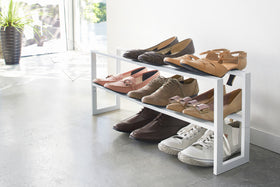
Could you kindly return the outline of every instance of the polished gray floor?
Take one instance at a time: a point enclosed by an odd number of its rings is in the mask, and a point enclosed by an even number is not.
[[[50,57],[36,57],[24,59],[21,66],[9,67],[1,65],[0,70],[0,187],[9,186],[13,187],[30,186],[42,187],[47,186],[64,186],[68,187],[91,186],[95,187],[126,186],[130,187],[137,186],[256,186],[269,186],[273,187],[280,186],[280,155],[252,145],[250,152],[250,162],[242,166],[217,176],[213,175],[212,168],[202,168],[185,165],[172,156],[167,155],[159,151],[156,144],[144,143],[129,139],[127,134],[120,133],[112,130],[112,126],[120,120],[137,112],[141,107],[122,99],[121,110],[96,116],[91,116],[91,94],[89,78],[89,64],[85,55],[84,63],[71,61],[71,63],[64,62],[54,63]],[[101,92],[102,97],[110,97]]]

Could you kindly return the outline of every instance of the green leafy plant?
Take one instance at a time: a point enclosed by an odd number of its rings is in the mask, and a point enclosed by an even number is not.
[[[33,21],[34,20],[30,19],[30,15],[27,14],[20,16],[20,8],[21,8],[19,3],[14,3],[13,0],[10,0],[9,6],[8,6],[7,10],[4,10],[0,12],[0,27],[5,30],[7,26],[8,27],[15,27],[18,31],[22,31],[25,25],[32,26]]]
[[[106,21],[106,4],[101,2],[99,3],[93,3],[90,1],[86,1],[86,6],[83,11],[83,15],[86,20],[93,23],[98,23]]]

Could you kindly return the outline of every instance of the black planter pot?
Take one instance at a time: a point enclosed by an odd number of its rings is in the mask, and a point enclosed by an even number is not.
[[[22,38],[22,33],[15,28],[13,27],[7,27],[6,26],[5,31],[3,27],[1,29],[1,41],[3,54],[5,61],[6,64],[9,65],[18,64],[20,59],[21,54]]]

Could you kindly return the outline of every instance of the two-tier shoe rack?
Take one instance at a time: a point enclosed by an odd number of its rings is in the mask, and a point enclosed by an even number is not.
[[[143,106],[190,123],[192,123],[214,131],[214,156],[213,173],[217,175],[248,162],[249,162],[250,134],[250,73],[242,71],[236,70],[227,73],[241,78],[242,82],[242,111],[238,113],[227,116],[229,118],[236,120],[241,121],[241,154],[223,162],[223,126],[224,122],[223,115],[223,78],[216,77],[208,75],[199,75],[191,72],[178,69],[168,65],[166,66],[155,66],[130,60],[120,56],[120,50],[117,50],[117,55],[112,55],[96,51],[91,51],[91,73],[92,95],[92,114],[94,115],[120,109],[120,96]],[[207,121],[193,117],[177,112],[160,107],[143,103],[140,101],[129,97],[125,94],[115,92],[92,82],[96,77],[97,70],[96,67],[97,55],[112,58],[116,60],[116,73],[120,73],[120,69],[121,61],[146,67],[164,72],[181,75],[185,77],[191,77],[200,80],[207,81],[214,86],[214,122]],[[107,91],[116,95],[116,101],[114,106],[106,107],[101,109],[97,108],[97,88],[105,89]]]

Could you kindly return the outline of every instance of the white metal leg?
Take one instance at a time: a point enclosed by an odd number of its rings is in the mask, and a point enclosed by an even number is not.
[[[223,162],[223,79],[218,79],[214,88],[214,157],[213,172],[215,175],[219,175],[217,174],[221,173]]]
[[[224,172],[229,170],[246,163],[249,162],[250,140],[250,73],[246,73],[241,76],[242,78],[242,110],[241,131],[241,152],[240,156],[235,157],[226,161],[221,163],[220,165],[219,158],[220,160],[219,155],[221,152],[223,155],[223,147],[219,145],[219,142],[217,146],[215,141],[214,150],[214,174],[217,175]],[[220,133],[222,128],[218,126],[217,134],[215,130],[215,133],[219,136],[217,137],[220,138]],[[221,151],[217,153],[217,150],[215,150],[215,146],[216,147]],[[222,138],[220,143],[224,142]],[[215,124],[215,128],[216,130],[216,122]],[[216,158],[215,153],[218,157]],[[214,110],[216,111],[214,112],[220,112],[218,111]],[[216,140],[217,136],[215,136]],[[217,161],[216,163],[215,158]]]
[[[92,96],[92,114],[95,115],[102,113],[108,112],[111,111],[120,109],[120,100],[119,96],[115,95],[115,105],[98,109],[97,106],[97,89],[96,87],[92,85],[92,81],[96,78],[96,54],[95,52],[91,52],[91,78]],[[121,61],[117,60],[116,65],[116,72],[119,73],[120,71],[120,62]]]

